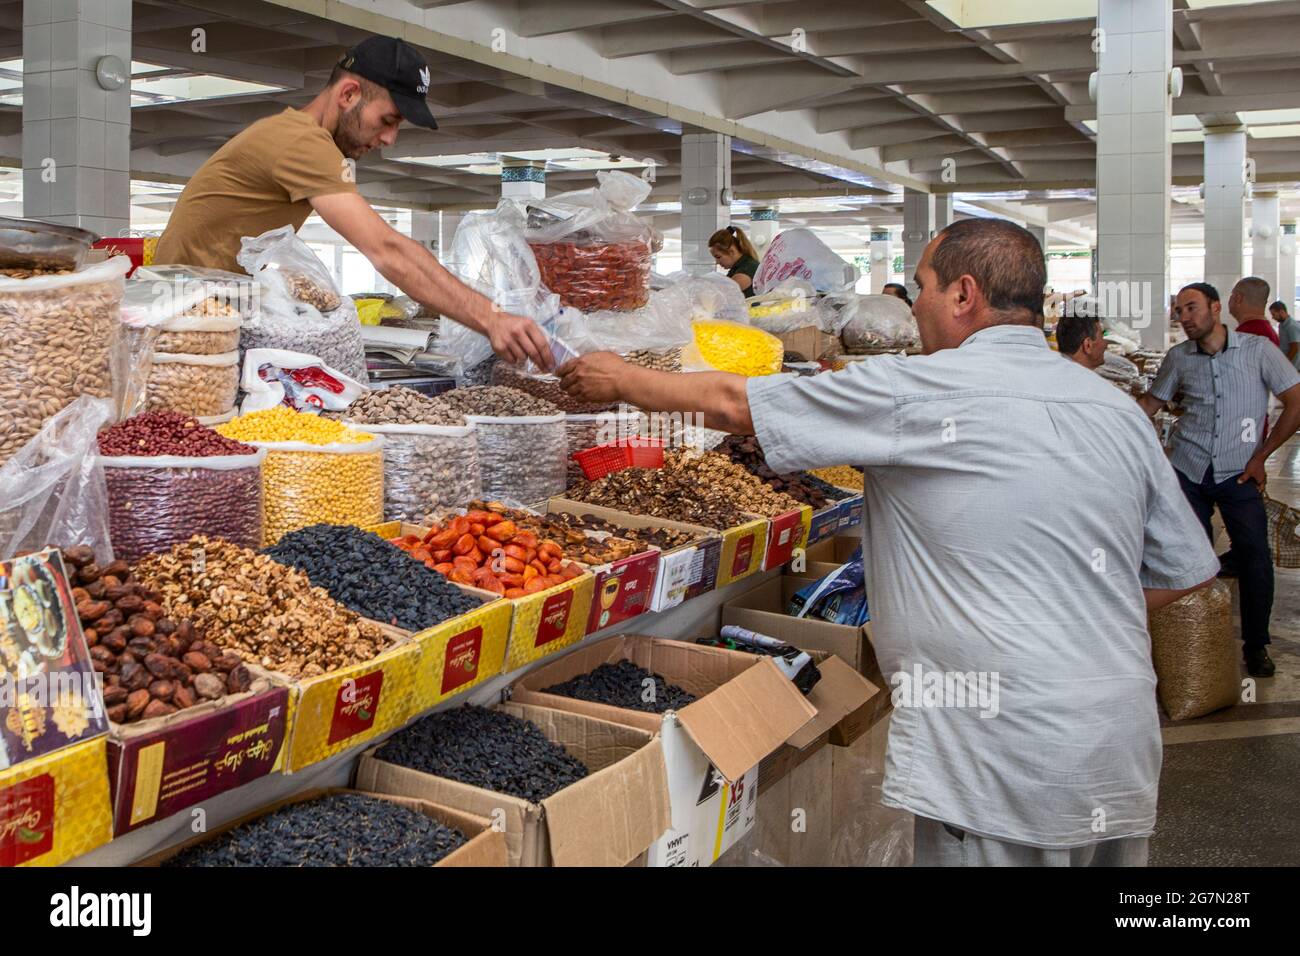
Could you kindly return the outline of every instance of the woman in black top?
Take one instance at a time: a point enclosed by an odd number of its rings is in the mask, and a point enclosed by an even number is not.
[[[755,293],[752,283],[760,264],[755,250],[744,231],[734,226],[729,226],[712,234],[709,239],[709,249],[718,265],[727,270],[727,276],[737,283],[746,297],[752,297]]]

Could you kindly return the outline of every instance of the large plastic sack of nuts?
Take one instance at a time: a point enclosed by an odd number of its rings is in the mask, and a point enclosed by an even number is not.
[[[658,237],[650,225],[630,212],[650,194],[650,183],[621,171],[597,172],[598,187],[561,194],[528,204],[525,236],[534,254],[543,285],[560,296],[561,303],[585,311],[607,310],[630,311],[642,308],[649,300],[651,260]]]
[[[80,397],[54,415],[0,469],[0,560],[49,546],[70,547],[83,544],[93,547],[98,562],[107,563],[113,560],[108,519],[108,500],[103,470],[96,452],[96,435],[113,418],[114,408],[111,400]]]
[[[126,256],[117,256],[74,272],[12,278],[0,273],[0,403],[0,465],[37,434],[47,420],[81,396],[108,397],[112,394],[110,355],[118,330],[125,275],[132,265]]]
[[[216,427],[217,433],[268,451],[262,466],[264,511],[263,546],[273,545],[287,532],[318,523],[369,526],[383,522],[384,502],[383,438],[319,416],[298,412],[283,405],[239,417]]]
[[[563,413],[546,416],[497,417],[466,415],[466,422],[476,426],[483,497],[493,500],[511,500],[531,505],[563,493],[567,485],[568,444]]]
[[[842,310],[839,334],[848,353],[857,353],[916,348],[920,343],[919,329],[908,305],[894,296],[879,294],[847,296]]]
[[[1175,720],[1191,719],[1237,703],[1240,697],[1239,653],[1232,624],[1231,589],[1222,581],[1216,581],[1209,587],[1198,590],[1150,614],[1148,620],[1159,700],[1169,717]]]
[[[384,520],[420,522],[432,513],[463,507],[483,495],[476,428],[471,426],[447,426],[412,424],[357,424],[352,427],[381,435],[384,440]]]
[[[235,351],[215,355],[195,354],[172,354],[155,351],[152,356],[147,385],[146,410],[168,409],[204,418],[226,415],[234,409],[239,383],[239,352]]]
[[[255,237],[244,237],[237,260],[260,284],[256,311],[246,319],[241,337],[241,348],[273,348],[308,353],[356,380],[366,377],[365,351],[358,316],[352,299],[339,294],[323,264],[288,225]]]
[[[851,289],[858,277],[857,269],[834,252],[810,229],[802,226],[781,231],[769,244],[753,280],[753,289],[760,295],[778,287],[781,283],[791,278],[808,280],[818,292],[829,293]]]

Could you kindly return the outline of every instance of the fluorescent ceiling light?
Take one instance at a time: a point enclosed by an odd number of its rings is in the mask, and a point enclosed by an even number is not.
[[[1294,108],[1274,109],[1239,111],[1238,115],[1242,121],[1248,124],[1272,124],[1300,122],[1300,109]]]
[[[1248,135],[1253,138],[1277,138],[1300,137],[1300,123],[1285,124],[1262,126],[1248,126]]]
[[[495,157],[495,153],[475,153],[471,154],[457,154],[401,157],[393,157],[398,161],[436,167],[460,167],[492,161]]]
[[[1097,0],[927,0],[928,5],[963,29],[1011,25],[1044,23],[1097,18]]]

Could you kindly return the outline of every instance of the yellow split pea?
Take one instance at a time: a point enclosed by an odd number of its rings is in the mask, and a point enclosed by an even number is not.
[[[218,432],[230,438],[254,443],[291,442],[334,447],[330,452],[269,450],[262,468],[265,509],[264,544],[269,546],[290,531],[321,522],[367,526],[383,521],[383,450],[349,452],[337,446],[368,444],[375,437],[332,420],[296,411],[282,405],[271,409],[251,413],[216,427]]]

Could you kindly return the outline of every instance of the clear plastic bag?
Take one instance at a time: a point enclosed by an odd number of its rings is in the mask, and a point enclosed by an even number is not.
[[[573,398],[560,387],[558,378],[551,375],[537,375],[505,362],[497,362],[491,367],[491,384],[514,388],[549,402],[566,413],[579,414],[593,414],[612,408],[610,404],[596,404],[583,402]]]
[[[543,285],[560,296],[562,304],[586,311],[602,310],[631,311],[644,307],[649,297],[651,261],[657,238],[652,226],[630,212],[649,195],[651,183],[619,171],[597,172],[598,187],[565,193],[527,204],[526,238],[534,254]]]
[[[805,280],[789,279],[777,288],[762,295],[750,298],[747,303],[749,323],[756,327],[775,334],[781,334],[812,326],[830,332],[826,308],[810,283]]]
[[[100,457],[107,486],[109,528],[115,556],[133,563],[197,535],[224,539],[245,548],[260,548],[263,536],[262,463],[268,452],[260,449],[256,454],[201,457]]]
[[[847,351],[853,353],[915,348],[920,345],[919,329],[906,303],[889,294],[857,295],[848,301],[841,313],[843,320],[839,333]]]
[[[0,277],[0,390],[0,465],[38,434],[46,420],[83,395],[100,398],[112,396],[111,355],[116,341],[125,274],[132,264],[126,256],[118,256],[71,273],[17,279]]]
[[[353,427],[384,436],[384,520],[422,522],[429,514],[462,507],[483,495],[476,428],[463,426],[406,425],[381,425],[356,423]]]
[[[256,237],[242,237],[240,252],[235,256],[240,266],[261,283],[312,307],[322,313],[330,313],[340,308],[344,301],[324,265],[305,243],[296,234],[292,226],[286,225],[266,232]]]
[[[260,293],[258,314],[245,324],[241,334],[241,348],[245,351],[256,348],[275,349],[304,353],[316,357],[323,363],[354,379],[360,380],[366,377],[365,349],[361,334],[361,327],[350,299],[332,312],[322,313],[313,307],[292,298],[273,288],[267,287]]]
[[[264,513],[263,547],[273,545],[286,533],[317,523],[353,525],[366,528],[384,521],[384,439],[377,437],[366,443],[321,445],[293,442],[247,442],[268,452],[262,466]]]
[[[97,432],[113,420],[114,410],[112,401],[82,396],[56,413],[0,469],[0,488],[5,492],[0,502],[0,559],[49,546],[69,547],[82,544],[93,547],[98,562],[107,563],[113,560],[108,520],[108,503],[104,475],[97,452]]]
[[[774,374],[781,371],[785,347],[779,338],[763,330],[735,323],[709,320],[693,323],[694,341],[682,351],[682,365],[685,370],[713,370],[729,372],[753,377]]]
[[[567,486],[567,464],[568,448],[564,414],[550,416],[504,417],[466,416],[466,421],[477,428],[478,445],[483,497],[494,500],[512,500],[531,505],[561,494]]]
[[[219,355],[179,355],[153,351],[147,383],[146,410],[168,409],[199,417],[214,417],[230,413],[234,408],[239,382],[239,353],[234,351]]]
[[[826,293],[844,291],[852,288],[858,277],[857,269],[831,250],[812,230],[805,227],[797,227],[781,231],[769,244],[753,280],[753,288],[758,295],[768,292],[790,278],[804,279],[810,282],[817,291]]]

